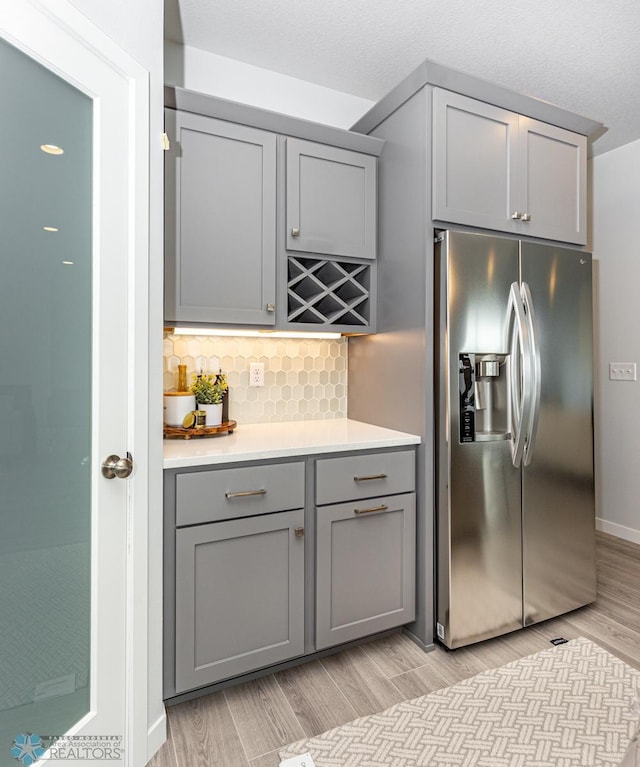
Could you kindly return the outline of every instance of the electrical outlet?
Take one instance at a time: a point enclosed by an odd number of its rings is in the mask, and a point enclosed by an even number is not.
[[[252,362],[249,368],[249,385],[252,387],[260,387],[264,386],[264,363]]]
[[[292,757],[280,762],[279,767],[316,767],[310,753],[306,752],[306,753]]]
[[[613,381],[637,381],[636,363],[609,363],[609,379]]]

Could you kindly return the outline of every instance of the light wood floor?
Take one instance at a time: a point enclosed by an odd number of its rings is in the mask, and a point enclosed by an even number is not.
[[[168,708],[168,741],[150,763],[152,767],[275,767],[279,764],[278,749],[293,741],[318,734],[358,717],[380,711],[400,701],[451,685],[467,677],[549,647],[549,639],[560,636],[570,639],[585,636],[640,670],[640,546],[603,534],[598,534],[597,551],[598,573],[598,598],[596,603],[563,616],[480,644],[450,652],[439,646],[433,652],[425,653],[401,633],[235,687]]]

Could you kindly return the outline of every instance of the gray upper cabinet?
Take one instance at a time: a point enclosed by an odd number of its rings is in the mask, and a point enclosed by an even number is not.
[[[361,259],[376,259],[376,157],[340,148],[287,137],[286,144],[286,250],[334,256],[343,256]]]
[[[276,136],[269,132],[189,112],[165,109],[165,126],[172,147],[165,154],[165,322],[226,323],[273,325],[275,321],[276,267]]]
[[[433,88],[433,219],[512,233],[580,244],[586,243],[586,137],[447,90]]]

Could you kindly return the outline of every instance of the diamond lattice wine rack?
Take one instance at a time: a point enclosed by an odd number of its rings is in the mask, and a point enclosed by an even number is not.
[[[370,323],[371,300],[370,302],[371,265],[313,258],[307,258],[288,256],[287,304],[287,320],[292,323],[307,323],[332,326],[341,325],[352,327],[368,327]]]

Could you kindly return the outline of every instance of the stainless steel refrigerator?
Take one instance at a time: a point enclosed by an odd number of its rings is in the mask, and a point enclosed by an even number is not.
[[[568,612],[596,599],[593,446],[592,256],[582,251],[466,232],[446,231],[438,235],[436,245],[436,372],[437,636],[450,649],[498,635]]]

